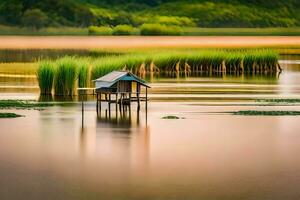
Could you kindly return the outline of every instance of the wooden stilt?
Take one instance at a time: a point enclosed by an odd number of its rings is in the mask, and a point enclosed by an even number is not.
[[[109,100],[108,98],[108,105],[110,111],[111,108],[111,94],[109,94],[108,96]]]
[[[98,104],[99,108],[99,112],[101,113],[101,93],[99,93],[99,106]]]
[[[131,93],[129,93],[129,103],[128,103],[130,107],[131,105]]]
[[[129,120],[131,124],[131,106],[129,104]]]
[[[115,106],[116,120],[118,124],[118,91],[116,94]]]
[[[138,110],[140,107],[140,85],[141,84],[137,83],[137,98],[138,106]]]
[[[98,96],[98,95],[97,93],[96,98],[96,110],[98,116],[99,107]]]
[[[121,109],[122,103],[122,94],[120,94],[120,99],[119,103],[120,115],[122,115],[122,107]]]
[[[148,100],[147,95],[147,86],[146,89],[146,96],[145,96],[146,98],[145,107],[147,111],[147,104]]]
[[[82,98],[82,127],[83,129],[84,121],[84,103]]]

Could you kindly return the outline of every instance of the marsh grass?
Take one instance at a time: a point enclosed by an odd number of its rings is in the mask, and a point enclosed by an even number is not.
[[[215,49],[213,50],[177,50],[153,51],[131,52],[128,54],[116,56],[111,56],[101,59],[97,59],[94,63],[92,70],[92,76],[94,79],[106,74],[114,70],[126,69],[134,72],[138,72],[140,67],[144,62],[147,71],[150,71],[150,63],[154,63],[161,71],[186,71],[185,64],[187,64],[191,67],[190,71],[209,71],[213,73],[225,72],[232,73],[262,72],[272,73],[277,71],[278,53],[273,50],[265,49],[256,50],[256,49],[244,50],[246,49],[238,50]]]
[[[39,66],[36,73],[39,86],[41,95],[48,95],[52,93],[52,89],[53,85],[55,71],[53,63],[50,61],[43,61],[39,63]]]
[[[93,57],[89,58],[83,57],[72,57],[68,56],[61,58],[54,62],[55,67],[54,80],[54,89],[55,95],[60,95],[64,96],[73,95],[76,87],[87,87],[91,79],[93,80],[115,70],[127,70],[139,75],[148,72],[206,72],[218,74],[219,73],[231,73],[235,74],[244,73],[269,74],[276,74],[278,63],[278,54],[275,50],[268,49],[186,49],[182,50],[178,49],[167,49],[165,50],[147,50],[122,52],[121,54],[111,55],[97,58]],[[51,86],[49,85],[47,92]],[[78,84],[75,83],[78,79]],[[41,86],[39,87],[44,90]]]
[[[75,86],[77,78],[77,62],[75,57],[71,57],[67,56],[60,59],[57,62],[54,79],[54,87],[55,95],[64,96],[73,95],[75,90]]]
[[[78,87],[81,88],[85,88],[89,86],[90,74],[90,68],[89,59],[82,59],[77,62],[78,70]]]

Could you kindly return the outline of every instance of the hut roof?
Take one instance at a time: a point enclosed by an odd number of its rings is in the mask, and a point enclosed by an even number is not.
[[[96,89],[102,88],[106,88],[110,87],[116,83],[117,82],[122,80],[125,81],[135,81],[145,86],[146,87],[150,87],[146,82],[138,77],[132,73],[128,71],[113,71],[93,81],[97,82],[97,86]]]

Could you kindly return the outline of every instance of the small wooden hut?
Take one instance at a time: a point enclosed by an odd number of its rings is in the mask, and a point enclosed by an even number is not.
[[[94,79],[95,84],[95,88],[96,96],[97,100],[96,109],[101,111],[101,102],[108,102],[109,108],[111,103],[115,103],[117,109],[117,105],[129,105],[130,107],[131,102],[137,102],[138,108],[139,110],[141,101],[146,101],[146,107],[148,99],[147,94],[147,89],[151,87],[143,80],[136,76],[132,73],[127,71],[114,71],[106,75],[95,80]],[[145,96],[141,96],[142,87],[146,88],[145,89]]]

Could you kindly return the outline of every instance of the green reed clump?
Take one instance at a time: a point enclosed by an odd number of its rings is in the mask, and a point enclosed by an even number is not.
[[[85,88],[89,86],[90,74],[90,63],[89,65],[90,60],[88,59],[80,59],[82,60],[78,60],[77,64],[78,68],[78,87],[81,88]]]
[[[244,64],[245,71],[250,72],[261,72],[266,71],[271,72],[275,72],[278,70],[277,67],[279,55],[276,51],[269,49],[254,49],[252,50],[248,50],[243,52],[244,54],[243,64]]]
[[[54,65],[52,61],[41,61],[39,64],[38,70],[37,70],[36,74],[40,90],[40,93],[43,95],[47,95],[51,94],[53,85],[55,70]]]
[[[100,59],[98,59],[94,60],[93,65],[92,63],[93,67],[91,73],[91,75],[92,79],[96,79],[106,74],[115,70],[122,70],[120,69],[124,68],[125,64],[123,61],[124,58],[121,56],[110,56],[112,57],[107,57]]]
[[[278,61],[278,54],[272,50],[265,49],[259,50],[225,50],[217,49],[215,50],[172,50],[145,52],[138,53],[138,52],[120,56],[111,56],[104,59],[99,59],[92,71],[93,77],[95,78],[115,70],[125,69],[137,72],[137,70],[141,69],[142,64],[149,72],[150,68],[149,66],[152,62],[162,71],[181,71],[186,70],[185,65],[188,64],[191,68],[191,70],[198,70],[212,72],[247,72],[268,70],[270,71],[274,70]],[[261,66],[258,69],[257,66]]]
[[[75,89],[75,85],[77,77],[77,65],[76,60],[78,60],[74,57],[72,57],[67,56],[62,58],[57,61],[57,66],[55,71],[54,82],[54,87],[55,95],[66,96],[75,94],[74,93]]]
[[[239,71],[244,69],[243,63],[244,55],[242,52],[238,51],[229,51],[225,53],[225,61],[226,71],[233,72]]]

